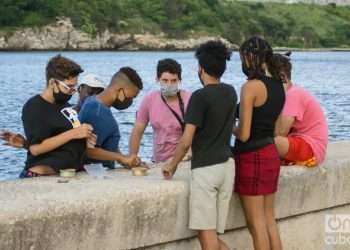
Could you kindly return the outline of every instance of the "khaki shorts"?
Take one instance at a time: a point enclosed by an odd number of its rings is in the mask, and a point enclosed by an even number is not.
[[[192,170],[190,197],[190,215],[189,228],[195,230],[215,230],[219,233],[224,233],[230,202],[232,196],[234,177],[234,162],[231,157],[227,162],[210,166],[197,168]]]

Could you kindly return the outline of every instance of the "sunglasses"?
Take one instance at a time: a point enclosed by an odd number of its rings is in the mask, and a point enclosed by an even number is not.
[[[70,86],[65,83],[64,82],[57,79],[55,79],[55,81],[62,85],[68,92],[69,90],[69,93],[75,93],[77,90],[76,86]]]

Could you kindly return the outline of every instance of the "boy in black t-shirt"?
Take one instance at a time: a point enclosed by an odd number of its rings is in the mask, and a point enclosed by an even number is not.
[[[234,164],[231,158],[230,142],[234,120],[234,115],[236,108],[237,96],[234,88],[224,83],[220,83],[220,79],[226,68],[226,61],[230,59],[231,54],[223,43],[216,41],[209,41],[198,48],[196,52],[196,57],[199,63],[199,70],[198,74],[203,87],[192,94],[185,118],[186,125],[184,133],[176,150],[173,160],[167,165],[163,166],[162,171],[165,178],[170,179],[174,174],[178,164],[191,146],[193,151],[191,166],[192,172],[190,202],[190,220],[189,225],[191,229],[197,230],[200,242],[203,249],[229,249],[227,245],[217,237],[217,233],[224,233],[229,206],[232,194],[234,173]]]
[[[27,156],[26,165],[20,177],[33,177],[58,173],[60,169],[73,168],[77,169],[81,167],[87,146],[94,147],[96,142],[96,137],[92,131],[92,127],[88,124],[80,124],[76,111],[72,107],[68,102],[77,90],[76,88],[78,76],[83,71],[79,65],[67,58],[58,55],[50,59],[46,67],[46,88],[39,94],[34,96],[27,101],[22,110],[22,120],[27,142],[28,151]]]

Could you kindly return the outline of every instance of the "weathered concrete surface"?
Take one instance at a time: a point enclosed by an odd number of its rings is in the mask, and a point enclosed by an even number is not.
[[[133,177],[130,172],[123,170],[109,172],[109,178],[102,180],[93,179],[82,174],[66,183],[57,183],[58,177],[51,177],[17,181],[0,182],[0,250],[72,249],[97,250],[112,249],[196,249],[197,242],[193,239],[195,233],[187,229],[188,213],[188,194],[190,171],[186,163],[179,170],[173,181],[166,181],[162,179],[159,168],[152,169],[147,177]],[[327,249],[350,249],[343,246],[327,248],[324,243],[324,213],[350,213],[350,158],[348,154],[350,142],[338,142],[330,145],[327,160],[321,167],[310,169],[299,167],[284,167],[281,173],[276,213],[280,220],[281,235],[286,249],[314,250]],[[234,195],[227,224],[228,232],[223,236],[235,249],[251,249],[251,241],[246,231],[244,219],[238,199]]]
[[[325,244],[326,241],[332,243],[333,238],[327,238],[324,228],[325,214],[349,214],[350,209],[350,205],[343,206],[315,212],[308,213],[303,215],[281,219],[278,222],[284,249],[291,250],[350,250],[350,243],[344,244]],[[247,229],[245,228],[240,228],[238,229],[228,231],[222,236],[219,237],[224,240],[232,250],[252,250],[253,248],[251,238]],[[155,246],[151,247],[141,248],[139,249],[156,250],[180,250],[184,249],[199,250],[201,249],[197,237],[192,238]],[[350,234],[346,235],[350,238]]]

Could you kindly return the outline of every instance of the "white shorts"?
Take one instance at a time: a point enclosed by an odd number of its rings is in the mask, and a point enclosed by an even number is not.
[[[192,173],[190,193],[190,215],[189,228],[195,230],[215,230],[219,233],[224,233],[231,199],[233,190],[234,176],[234,162],[231,157],[228,161],[219,164],[203,167],[193,169]]]

